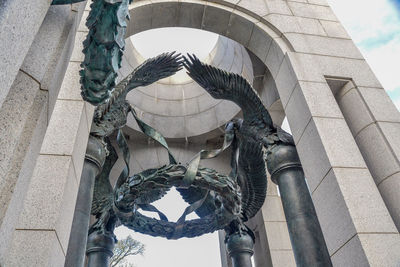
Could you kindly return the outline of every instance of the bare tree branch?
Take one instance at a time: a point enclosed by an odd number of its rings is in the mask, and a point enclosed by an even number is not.
[[[110,267],[115,267],[119,264],[125,263],[126,257],[134,255],[139,255],[137,254],[143,255],[145,248],[144,244],[134,239],[129,235],[128,237],[119,241],[118,242],[115,246],[113,251],[114,255],[112,257],[110,261]],[[129,264],[126,266],[134,266],[130,264]]]

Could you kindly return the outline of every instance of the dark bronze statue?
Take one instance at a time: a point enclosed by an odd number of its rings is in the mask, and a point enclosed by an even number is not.
[[[195,237],[218,230],[224,229],[227,235],[226,240],[228,250],[232,257],[235,267],[250,266],[254,234],[244,223],[255,216],[264,203],[267,189],[266,160],[273,180],[282,188],[282,198],[288,197],[290,202],[302,201],[304,192],[287,194],[285,180],[303,181],[297,187],[306,190],[304,178],[292,137],[272,122],[270,115],[252,86],[240,75],[230,73],[203,63],[194,56],[182,57],[173,53],[166,53],[147,61],[141,65],[111,91],[111,96],[96,107],[91,136],[100,140],[108,153],[101,172],[96,179],[91,213],[98,219],[90,228],[89,244],[93,246],[107,237],[110,243],[115,239],[113,232],[117,225],[122,224],[140,233],[174,239],[185,237]],[[187,164],[178,164],[171,153],[165,140],[157,131],[139,119],[134,110],[125,99],[128,92],[139,86],[145,86],[174,73],[180,69],[182,65],[187,69],[189,76],[215,98],[233,101],[243,109],[243,119],[234,119],[226,124],[224,144],[220,149],[209,151],[200,151],[197,156]],[[170,161],[168,165],[144,171],[130,176],[129,164],[130,156],[127,144],[121,129],[126,123],[126,118],[131,112],[143,132],[164,146],[169,154]],[[189,206],[177,222],[170,222],[164,214],[150,204],[163,197],[171,187],[175,187]],[[316,260],[309,261],[329,265],[328,256],[318,222],[311,217],[311,228],[308,222],[289,224],[289,230],[293,236],[298,227],[304,227],[304,232],[310,231],[314,232],[308,241],[310,247],[320,251],[322,256],[318,256]],[[200,159],[208,159],[216,157],[230,146],[232,151],[231,166],[233,171],[228,175],[219,173],[214,170],[200,167]],[[126,165],[113,188],[109,181],[110,171],[117,159],[117,155],[109,139],[110,135],[117,130],[117,143],[123,154]],[[310,198],[305,201],[305,206],[300,205],[306,214],[312,214],[317,218]],[[284,203],[285,213],[298,216],[298,208]],[[144,216],[140,210],[156,212],[160,219]],[[194,211],[201,218],[187,221],[186,216]],[[299,254],[303,253],[303,246],[298,246]]]
[[[88,266],[107,266],[115,242],[114,229],[121,224],[141,233],[173,239],[185,237],[194,237],[221,229],[225,229],[227,249],[235,267],[250,267],[254,239],[254,234],[244,223],[255,216],[265,201],[267,187],[266,162],[273,182],[279,185],[296,261],[299,266],[331,266],[330,260],[312,201],[305,182],[304,175],[292,137],[274,124],[258,95],[246,79],[237,74],[230,73],[203,63],[193,55],[183,57],[174,53],[165,53],[143,63],[122,81],[116,85],[117,72],[120,67],[125,43],[125,36],[129,12],[128,7],[132,0],[93,0],[86,24],[89,30],[83,49],[85,56],[80,73],[81,93],[84,100],[96,106],[81,179],[88,185],[79,191],[78,199],[91,205],[91,213],[97,220],[90,226],[87,244]],[[206,90],[212,97],[231,101],[240,106],[243,112],[243,119],[235,119],[227,123],[222,148],[210,151],[202,150],[187,164],[177,163],[162,135],[138,118],[134,109],[125,99],[128,92],[140,86],[146,86],[179,71],[184,65],[190,77]],[[169,155],[170,164],[131,175],[129,167],[130,154],[122,129],[125,125],[129,114],[133,116],[143,133],[163,146]],[[165,215],[151,204],[165,195],[174,186],[189,205],[177,222],[170,222]],[[232,151],[231,164],[232,170],[230,174],[221,174],[214,170],[200,166],[201,160],[215,157],[228,148]],[[111,185],[109,176],[118,156],[111,140],[117,131],[116,142],[122,153],[125,165],[115,185]],[[76,243],[75,258],[71,257],[72,266],[83,265],[84,257],[81,248],[87,240],[77,233],[73,239]],[[89,208],[84,205],[74,214],[74,224],[88,224]],[[77,3],[83,0],[53,0],[52,5]],[[156,212],[160,219],[151,218],[141,214],[140,210]],[[186,216],[194,211],[200,218],[186,221]],[[86,233],[88,228],[81,227]],[[67,262],[70,254],[68,248]]]

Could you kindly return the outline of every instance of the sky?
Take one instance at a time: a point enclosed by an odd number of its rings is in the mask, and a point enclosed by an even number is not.
[[[350,35],[364,56],[379,80],[400,111],[400,8],[400,0],[327,0],[335,13]]]
[[[383,86],[400,111],[400,0],[327,0],[355,43],[359,48]],[[220,261],[218,239],[216,233],[207,235],[194,239],[183,239],[174,241],[137,234],[123,226],[115,230],[117,237],[121,239],[129,234],[146,245],[146,250],[144,256],[135,256],[130,259],[138,267],[187,267],[190,261],[190,267],[221,267]],[[204,59],[214,46],[218,35],[197,31],[186,30],[182,35],[179,30],[159,29],[135,35],[132,40],[135,46],[144,57],[151,57],[166,51],[177,51],[183,53],[194,53]],[[182,213],[186,204],[180,200],[177,191],[173,191],[155,205],[166,213],[170,220],[176,220]]]

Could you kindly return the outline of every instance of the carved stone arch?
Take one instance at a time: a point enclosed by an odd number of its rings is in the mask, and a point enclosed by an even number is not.
[[[371,157],[365,149],[359,147],[351,133],[348,123],[355,123],[344,118],[334,94],[328,84],[326,78],[351,80],[359,87],[370,88],[372,92],[383,88],[357,48],[340,24],[325,0],[313,0],[306,3],[295,1],[264,1],[258,0],[224,1],[161,0],[155,1],[144,0],[135,2],[130,8],[131,18],[127,32],[128,36],[145,30],[162,27],[189,27],[211,31],[232,39],[243,45],[266,65],[275,83],[281,105],[287,117],[308,182],[333,263],[346,265],[353,254],[361,255],[360,262],[371,264],[381,261],[390,264],[396,257],[395,246],[386,246],[390,257],[381,258],[378,247],[366,249],[371,244],[378,244],[372,240],[379,237],[385,239],[390,235],[398,247],[400,239],[392,234],[395,227],[381,196],[377,190],[370,172],[363,157]],[[357,181],[349,182],[353,177],[363,177],[363,187],[371,199],[365,202],[361,200],[362,196],[356,193],[361,185],[357,186]],[[371,217],[371,208],[386,224],[379,229],[375,226]],[[361,227],[360,220],[363,226],[367,226],[369,232],[380,233],[374,237],[365,235],[365,228]],[[377,133],[376,138],[387,135],[390,140],[391,133]],[[365,204],[363,208],[356,204],[361,202]],[[378,116],[378,111],[370,111]],[[337,229],[348,229],[341,232]],[[393,103],[386,103],[392,107]]]
[[[185,27],[206,30],[224,36],[233,40],[244,46],[251,55],[253,64],[261,65],[261,73],[255,74],[261,77],[255,77],[255,79],[259,79],[259,84],[255,82],[254,86],[263,98],[265,104],[269,108],[271,104],[277,101],[279,97],[273,74],[277,74],[286,52],[291,50],[291,45],[282,35],[279,29],[249,9],[245,9],[239,6],[235,7],[232,3],[225,1],[218,1],[218,3],[212,3],[204,1],[174,1],[166,0],[154,2],[145,0],[140,1],[135,1],[130,7],[130,15],[132,19],[128,22],[127,37],[147,30],[165,27]],[[275,106],[272,112],[280,117],[284,117],[282,109]],[[281,123],[282,119],[279,120],[277,124]]]
[[[268,69],[275,79],[286,53],[292,50],[290,42],[284,37],[281,31],[277,27],[249,9],[245,8],[239,5],[235,5],[228,1],[216,1],[212,3],[205,1],[191,1],[163,0],[155,2],[144,0],[140,0],[134,2],[130,7],[130,15],[132,19],[128,22],[127,37],[146,30],[165,27],[186,27],[204,30],[219,34],[235,41],[242,45],[258,58]]]
[[[333,264],[339,266],[363,265],[368,266],[395,266],[399,261],[400,237],[392,219],[394,212],[389,214],[387,206],[399,209],[399,164],[398,134],[400,127],[400,115],[356,47],[331,10],[325,0],[242,0],[212,1],[190,0],[174,1],[160,0],[144,1],[137,0],[131,7],[131,20],[129,34],[152,28],[171,26],[182,26],[184,20],[187,27],[200,28],[212,30],[242,43],[251,34],[246,47],[267,64],[276,84],[280,100],[287,116],[293,133]],[[29,194],[21,198],[21,194],[14,194],[20,208],[12,211],[21,217],[10,222],[9,241],[3,242],[7,250],[6,255],[2,246],[0,253],[0,262],[12,266],[25,266],[36,262],[41,266],[62,266],[65,259],[77,188],[82,170],[85,149],[94,108],[80,98],[79,75],[80,64],[84,58],[81,45],[87,34],[84,22],[79,23],[81,13],[88,15],[90,9],[88,5],[81,8],[65,6],[68,11],[75,14],[66,46],[58,60],[68,63],[65,78],[62,73],[56,80],[62,84],[60,91],[50,91],[49,110],[54,109],[53,113],[37,123],[40,134],[46,130],[43,145],[35,149],[38,159],[28,163],[33,172],[30,183],[25,185]],[[2,20],[2,24],[18,26],[12,28],[14,33],[25,38],[12,38],[5,42],[3,69],[10,70],[4,86],[6,94],[35,37],[41,40],[47,40],[36,34],[42,22],[53,29],[60,24],[42,20],[51,1],[39,0],[21,9],[22,1],[5,1],[16,3],[5,7],[11,20]],[[347,81],[337,90],[343,93],[338,101],[327,84],[326,79],[337,85],[337,81]],[[273,263],[287,266],[284,255],[280,253]],[[251,45],[251,35],[255,38],[266,46],[255,47]],[[351,135],[355,126],[361,126],[356,136]],[[29,78],[30,71],[24,68],[24,80]],[[373,173],[373,170],[390,170],[390,173]],[[246,31],[246,24],[253,27],[251,31]],[[376,147],[382,148],[382,153],[376,153]],[[22,18],[33,23],[21,23]],[[283,219],[274,217],[271,223]],[[181,158],[187,156],[182,149]],[[54,38],[53,31],[47,31],[50,35]],[[15,51],[19,54],[16,63]],[[23,49],[14,50],[15,45]],[[382,183],[376,183],[378,177]]]
[[[201,1],[182,1],[159,1],[155,2],[145,1],[138,1],[130,6],[131,19],[128,25],[127,37],[143,31],[164,27],[187,27],[205,30],[219,34],[234,40],[245,47],[248,51],[252,60],[255,79],[254,87],[260,94],[267,107],[270,111],[275,123],[281,125],[285,115],[279,96],[275,79],[285,56],[286,51],[290,51],[290,44],[281,37],[281,33],[276,28],[266,21],[261,21],[257,15],[247,10],[247,14],[242,10],[234,9],[228,2],[214,3],[209,3]],[[286,262],[294,266],[294,261],[284,219],[279,224],[283,226],[276,231],[285,244],[290,246],[270,252],[268,242],[274,243],[273,247],[280,247],[276,243],[281,241],[267,236],[263,220],[270,220],[270,218],[263,219],[261,211],[254,222],[250,223],[257,226],[257,259],[259,266],[271,266],[271,253],[274,258],[284,257]],[[267,201],[273,200],[277,200],[279,216],[283,219],[283,212],[279,198],[276,193],[276,189],[273,189],[274,195],[268,197]],[[225,168],[225,159],[216,159],[215,168]],[[226,247],[222,246],[221,254],[223,258]],[[218,20],[226,22],[225,28]],[[275,188],[274,184],[270,181],[270,186]],[[178,160],[188,160],[183,157]],[[149,147],[147,153],[153,149]],[[242,34],[246,32],[247,38]],[[272,214],[277,212],[271,210]]]

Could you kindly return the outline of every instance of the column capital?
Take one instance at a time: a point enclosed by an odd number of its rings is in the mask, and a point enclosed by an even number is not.
[[[88,238],[87,245],[87,249],[86,253],[87,255],[93,252],[100,252],[108,254],[110,258],[113,254],[113,250],[115,243],[114,237],[104,234],[99,234],[95,232],[91,234],[90,234]]]
[[[91,135],[90,134],[88,141],[85,159],[86,160],[93,163],[101,170],[105,162],[105,159],[107,155],[105,144],[99,139]]]
[[[296,147],[291,145],[277,145],[271,149],[271,151],[267,155],[267,166],[268,170],[271,175],[271,180],[276,184],[278,184],[277,178],[279,177],[279,173],[283,170],[289,168],[298,168],[302,169],[301,163],[297,153]]]
[[[254,251],[253,253],[254,242],[251,236],[248,234],[244,232],[240,233],[239,232],[235,232],[228,237],[226,241],[226,245],[228,253],[232,258],[235,254],[250,253],[248,254],[253,255]]]

